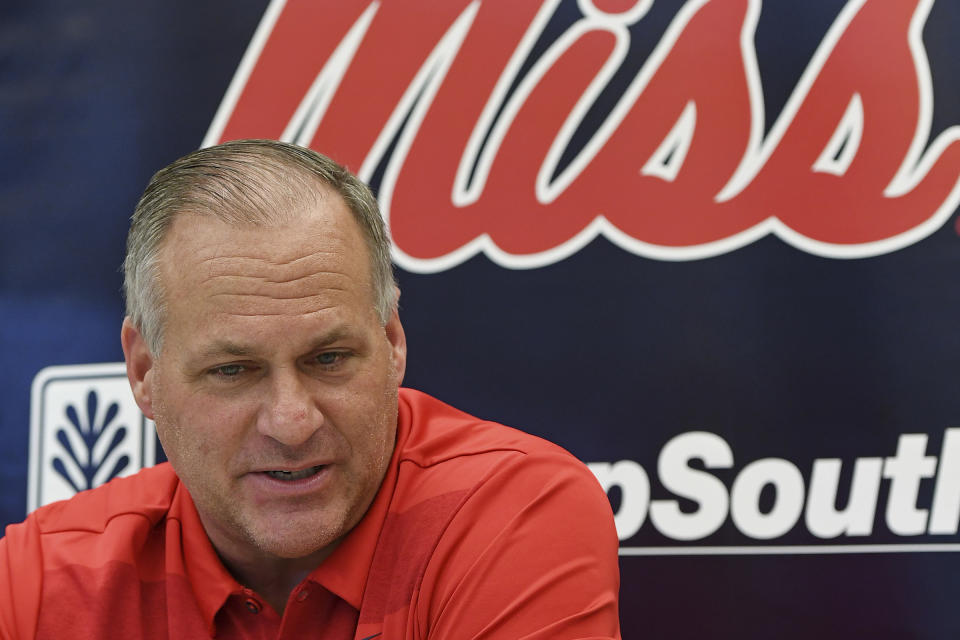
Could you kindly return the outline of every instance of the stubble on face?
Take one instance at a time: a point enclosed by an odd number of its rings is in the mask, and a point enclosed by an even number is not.
[[[393,451],[400,377],[390,332],[402,331],[395,315],[384,329],[373,310],[368,252],[360,232],[339,197],[330,195],[290,225],[276,228],[236,228],[209,217],[185,215],[177,219],[161,254],[164,283],[169,296],[164,343],[153,378],[154,417],[166,454],[192,496],[211,541],[224,558],[239,563],[257,553],[274,558],[321,560],[364,515],[381,483]],[[329,462],[330,483],[317,491],[272,496],[262,468],[287,469],[316,461]],[[333,328],[344,336],[324,347],[348,354],[338,371],[315,369],[313,343]],[[197,357],[223,338],[248,350],[243,356]],[[223,381],[210,371],[235,361],[244,372],[234,380]],[[289,435],[295,426],[310,435],[300,441]],[[290,396],[303,406],[288,412]]]
[[[162,400],[155,405],[155,420],[159,436],[170,461],[190,491],[200,517],[216,548],[231,567],[243,564],[238,558],[243,553],[231,552],[231,548],[247,546],[257,549],[266,558],[309,560],[311,565],[321,562],[332,552],[339,540],[360,521],[372,502],[389,465],[395,442],[395,430],[389,429],[385,439],[383,425],[396,425],[399,383],[389,383],[383,391],[382,412],[370,424],[363,438],[371,442],[381,441],[381,445],[364,459],[362,468],[344,476],[344,483],[357,490],[355,496],[350,497],[350,506],[339,520],[317,519],[305,523],[297,515],[301,510],[313,508],[308,501],[286,503],[287,518],[281,509],[267,521],[244,507],[240,500],[222,499],[236,492],[233,483],[219,483],[203,471],[211,462],[211,448],[208,442],[167,412]],[[355,455],[350,446],[336,431],[328,438],[336,441],[337,458],[345,459]],[[303,457],[291,452],[278,451],[272,459],[285,458],[293,463]],[[156,383],[163,384],[159,376]]]

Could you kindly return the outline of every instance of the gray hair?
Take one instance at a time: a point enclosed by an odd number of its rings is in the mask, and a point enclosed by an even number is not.
[[[319,197],[318,184],[326,185],[342,197],[360,228],[369,249],[375,309],[382,323],[386,324],[396,304],[396,287],[390,255],[390,242],[376,199],[366,185],[338,163],[309,149],[273,140],[237,140],[192,152],[157,172],[151,179],[132,216],[124,265],[124,291],[128,316],[144,337],[151,352],[158,356],[162,344],[165,301],[159,274],[159,254],[166,235],[177,215],[184,213],[211,215],[230,224],[268,225],[281,223],[301,205]]]

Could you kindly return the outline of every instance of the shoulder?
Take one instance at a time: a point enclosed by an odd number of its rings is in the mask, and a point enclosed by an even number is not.
[[[473,514],[494,510],[527,509],[526,501],[534,501],[548,507],[540,516],[548,517],[552,509],[567,515],[585,508],[596,514],[603,524],[612,520],[612,509],[596,478],[586,465],[560,446],[510,427],[474,417],[421,392],[402,389],[398,460],[402,490],[392,511],[399,510],[440,493],[448,495],[447,509],[460,509]]]
[[[70,499],[41,507],[30,514],[24,522],[8,526],[0,543],[0,637],[31,637],[38,617],[45,576],[65,567],[91,565],[101,566],[114,560],[125,560],[124,554],[134,554],[138,539],[142,542],[148,532],[168,511],[179,481],[169,464],[162,464],[128,477],[115,479],[101,487],[80,493]]]
[[[472,506],[495,508],[499,504],[517,504],[545,492],[561,492],[567,513],[581,505],[597,511],[603,518],[613,520],[610,504],[593,473],[579,460],[560,446],[510,427],[474,417],[421,392],[403,389],[401,399],[401,443],[398,459],[400,464],[414,467],[421,475],[434,481],[420,485],[424,491],[430,492],[430,484],[441,485],[444,491],[459,491]]]
[[[480,491],[483,486],[510,485],[513,497],[533,491],[538,492],[552,487],[569,495],[599,505],[602,512],[612,514],[609,503],[596,478],[582,462],[561,447],[548,441],[501,424],[476,418],[417,390],[401,389],[401,441],[398,459],[400,463],[408,463],[436,477],[448,476],[448,489],[455,486],[473,493]],[[501,501],[510,502],[511,496],[501,496]]]
[[[179,481],[169,464],[164,463],[124,478],[117,478],[100,487],[79,493],[72,498],[40,507],[20,523],[8,526],[0,551],[0,575],[6,565],[15,576],[47,571],[63,566],[108,561],[115,555],[131,552],[135,542],[162,520],[168,511]]]
[[[42,535],[69,532],[104,533],[115,519],[130,515],[154,525],[167,513],[179,481],[171,466],[166,462],[153,467],[147,468],[133,475],[115,479],[97,488],[79,493],[71,499],[53,503],[40,508],[33,512],[28,519],[34,521],[38,533]]]
[[[66,566],[79,566],[126,559],[137,553],[136,546],[143,542],[147,533],[168,514],[179,481],[169,464],[164,463],[123,478],[117,478],[97,488],[82,492],[70,499],[43,506],[31,513],[23,523],[7,526],[3,549],[6,557],[0,557],[0,563],[6,563],[22,572],[49,571]]]
[[[490,454],[506,457],[523,456],[546,457],[582,466],[573,456],[560,447],[543,439],[504,425],[472,416],[422,392],[403,388],[400,397],[400,426],[404,439],[401,459],[411,461],[423,467],[434,465],[451,459]]]
[[[431,487],[442,486],[450,498],[423,574],[418,609],[419,623],[438,631],[438,637],[452,637],[484,629],[497,631],[490,637],[523,637],[540,632],[546,637],[617,637],[618,545],[611,505],[598,481],[585,465],[561,447],[508,427],[478,419],[418,392],[405,392],[401,404],[412,424],[401,459],[414,464],[416,472],[408,474],[419,500]],[[415,520],[421,535],[433,519],[420,514]]]
[[[179,481],[170,464],[164,463],[123,478],[117,478],[97,488],[82,492],[70,499],[43,506],[31,513],[24,522],[7,526],[3,549],[6,557],[0,557],[0,563],[19,563],[24,570],[46,568],[52,564],[81,562],[85,555],[97,550],[98,554],[110,549],[115,540],[129,536],[133,531],[149,529],[165,517],[169,509]],[[118,548],[130,548],[129,541]]]

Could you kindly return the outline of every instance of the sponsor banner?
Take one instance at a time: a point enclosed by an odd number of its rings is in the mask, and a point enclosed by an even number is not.
[[[943,0],[821,0],[799,3],[752,0],[348,0],[210,0],[201,11],[185,0],[64,4],[41,0],[10,14],[2,27],[7,76],[0,117],[7,124],[0,209],[0,526],[21,520],[30,509],[154,463],[164,455],[131,397],[119,358],[123,240],[134,204],[153,171],[198,146],[239,137],[275,137],[315,148],[346,164],[374,186],[390,227],[410,355],[405,382],[470,412],[554,440],[587,462],[610,498],[621,541],[623,637],[957,637],[955,593],[960,505],[959,287],[960,247],[956,226],[960,178],[960,4]]]
[[[618,535],[626,545],[637,539],[661,543],[653,547],[623,547],[622,555],[702,553],[850,553],[904,551],[960,551],[956,538],[960,517],[960,429],[946,429],[939,456],[927,452],[928,435],[919,433],[900,435],[893,453],[885,457],[866,456],[847,461],[833,457],[816,458],[806,464],[775,457],[739,462],[725,438],[711,432],[685,432],[670,439],[659,452],[655,483],[672,498],[651,499],[651,476],[634,460],[588,464],[608,494],[615,490],[620,497],[616,515]],[[720,546],[670,544],[704,541],[731,523],[737,534],[724,536],[740,545]],[[716,473],[721,470],[733,480],[728,485]],[[683,498],[692,508],[680,505]]]

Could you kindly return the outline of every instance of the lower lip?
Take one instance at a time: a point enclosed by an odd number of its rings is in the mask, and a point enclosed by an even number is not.
[[[256,472],[248,473],[245,477],[257,493],[265,494],[267,498],[290,497],[299,497],[322,490],[328,485],[331,479],[332,469],[330,465],[325,465],[319,471],[305,478],[293,480],[282,480],[274,477],[264,472]]]

